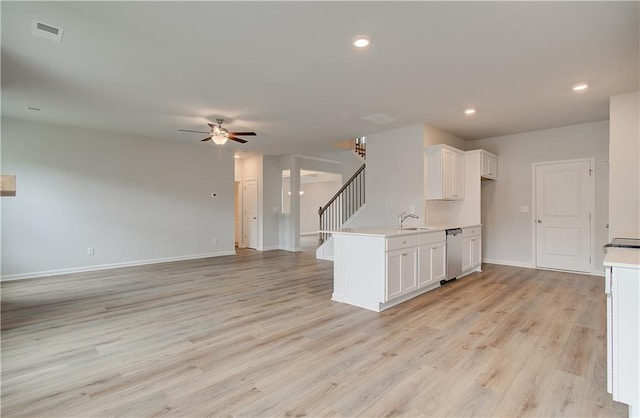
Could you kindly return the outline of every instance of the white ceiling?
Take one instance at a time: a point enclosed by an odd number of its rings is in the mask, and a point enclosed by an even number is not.
[[[327,150],[333,142],[423,121],[467,140],[607,119],[609,96],[639,90],[639,2],[170,2],[2,2],[2,115],[198,144],[203,134],[179,133],[178,129],[208,130],[205,123],[224,116],[230,130],[254,130],[259,135],[237,149],[266,154],[315,153]],[[61,44],[31,34],[33,18],[65,29]],[[362,32],[374,40],[366,51],[352,48],[351,39]],[[360,118],[379,112],[398,120],[382,126]],[[571,87],[582,80],[592,86],[585,92],[573,93]],[[462,111],[468,106],[475,106],[478,114],[467,118]],[[29,106],[43,109],[39,112],[28,111]]]

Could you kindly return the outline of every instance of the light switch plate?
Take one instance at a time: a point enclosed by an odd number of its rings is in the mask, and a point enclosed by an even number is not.
[[[528,213],[529,211],[529,210],[528,206],[521,206],[520,209],[521,213]]]

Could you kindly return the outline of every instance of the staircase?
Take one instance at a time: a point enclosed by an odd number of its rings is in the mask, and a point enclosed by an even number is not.
[[[366,164],[363,164],[354,174],[329,201],[324,207],[320,207],[318,211],[319,217],[319,231],[338,229],[342,227],[346,221],[350,219],[362,206],[365,202],[365,168]],[[326,241],[330,234],[322,231],[319,235],[319,245],[321,245]]]

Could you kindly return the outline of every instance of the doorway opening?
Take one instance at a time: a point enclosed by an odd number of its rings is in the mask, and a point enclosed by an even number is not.
[[[301,169],[300,172],[300,211],[299,215],[300,219],[300,246],[303,251],[310,251],[314,252],[318,245],[318,237],[319,226],[318,209],[328,202],[342,186],[342,174],[336,173]],[[282,211],[286,214],[290,213],[290,170],[283,170],[282,175]]]

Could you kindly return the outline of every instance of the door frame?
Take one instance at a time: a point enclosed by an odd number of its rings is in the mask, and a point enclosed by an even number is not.
[[[532,207],[530,220],[532,232],[532,267],[537,269],[550,270],[556,269],[537,267],[537,232],[536,225],[537,213],[536,170],[538,166],[557,164],[562,164],[580,162],[589,162],[591,175],[589,177],[589,211],[591,215],[589,220],[590,232],[590,243],[589,256],[591,261],[590,266],[590,274],[595,274],[594,269],[595,259],[594,255],[595,229],[595,216],[594,212],[595,204],[595,157],[585,158],[532,162],[532,177],[531,181],[532,187]],[[578,274],[585,274],[585,272],[576,272]],[[560,270],[567,272],[573,272],[568,270]]]
[[[259,205],[258,178],[249,178],[243,180],[241,185],[242,193],[242,215],[241,219],[242,225],[242,248],[251,248],[247,246],[249,244],[245,238],[246,228],[245,230],[246,214],[245,216],[246,200],[245,187],[248,182],[254,182],[256,186],[256,194],[255,198],[256,202],[256,248],[254,249],[258,250],[260,245],[260,224],[261,220],[259,214]]]

